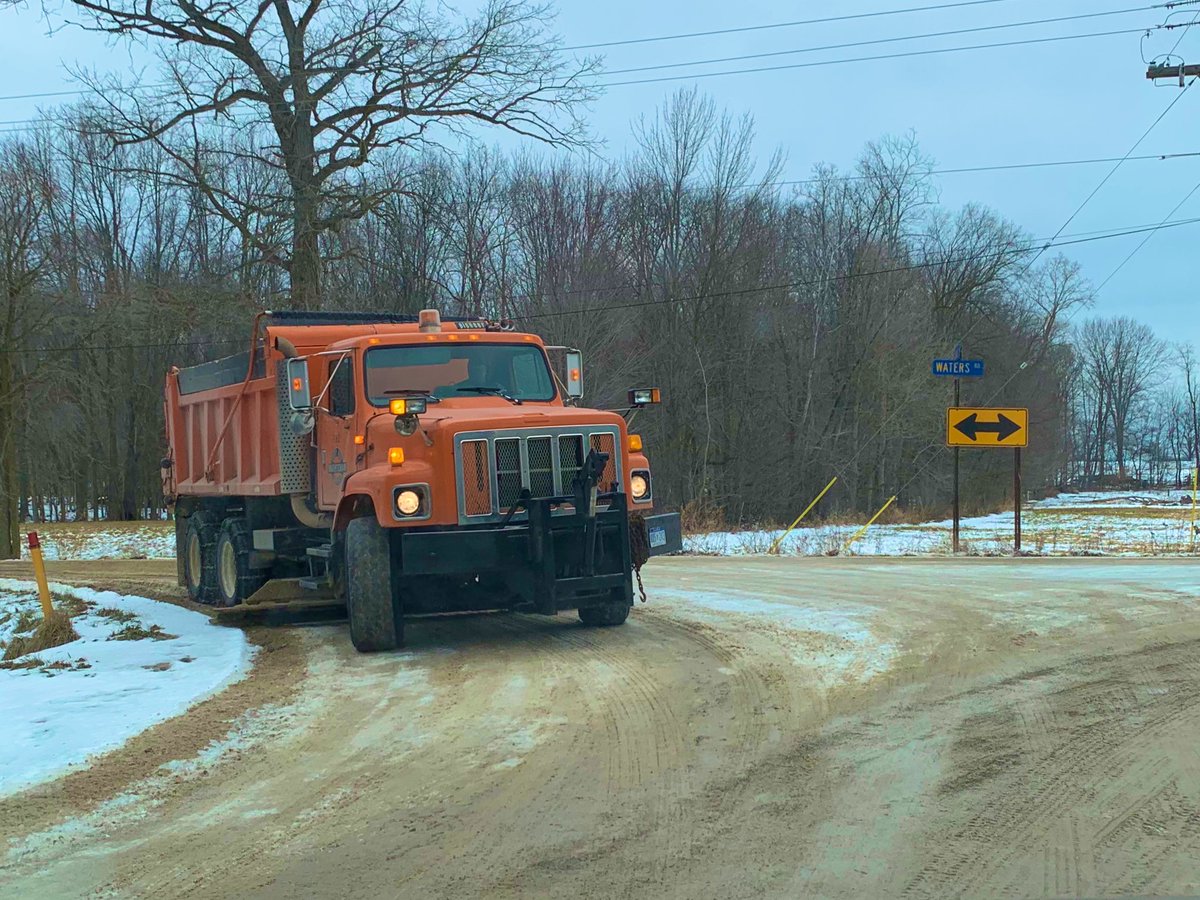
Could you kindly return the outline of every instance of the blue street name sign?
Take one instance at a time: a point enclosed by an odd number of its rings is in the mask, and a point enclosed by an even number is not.
[[[984,377],[984,360],[950,359],[941,359],[932,361],[932,375],[942,377],[969,378],[979,378]]]

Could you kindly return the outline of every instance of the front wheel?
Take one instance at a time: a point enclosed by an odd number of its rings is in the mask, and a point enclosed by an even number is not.
[[[389,541],[386,532],[372,516],[351,520],[345,531],[345,591],[351,638],[356,649],[361,652],[375,652],[395,649],[403,645],[404,627],[398,594],[393,590]]]

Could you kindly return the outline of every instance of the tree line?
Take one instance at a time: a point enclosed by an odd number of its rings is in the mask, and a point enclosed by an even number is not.
[[[850,171],[822,165],[802,184],[780,182],[784,156],[757,147],[752,118],[727,114],[696,90],[679,90],[656,114],[634,122],[632,148],[618,161],[587,152],[502,151],[465,138],[440,147],[426,131],[466,117],[560,147],[586,147],[577,117],[592,62],[563,60],[534,7],[496,0],[466,24],[402,20],[407,6],[362,1],[312,42],[284,6],[266,51],[258,40],[268,11],[234,26],[195,16],[243,16],[235,4],[217,13],[178,3],[179,18],[140,22],[151,6],[79,3],[118,36],[136,29],[187,50],[163,59],[173,88],[154,96],[96,82],[103,103],[86,103],[0,145],[0,556],[13,554],[20,521],[44,516],[130,518],[163,515],[158,463],[164,451],[161,387],[167,369],[242,351],[256,310],[289,307],[412,313],[424,308],[505,319],[585,352],[589,404],[618,408],[630,386],[659,386],[666,402],[636,418],[653,460],[659,503],[691,512],[695,521],[742,523],[790,520],[836,474],[841,483],[822,506],[826,513],[870,513],[894,494],[906,508],[940,513],[949,499],[950,464],[943,444],[950,385],[930,376],[930,359],[949,355],[957,344],[988,361],[988,378],[963,384],[963,404],[1030,407],[1034,447],[1026,456],[1026,485],[1039,486],[1180,474],[1197,453],[1197,372],[1190,349],[1167,349],[1129,319],[1076,321],[1093,299],[1077,265],[982,205],[950,210],[939,204],[932,163],[911,136],[868,144]],[[993,508],[1012,492],[1008,454],[963,454],[966,509]],[[1173,353],[1187,376],[1183,387],[1155,383],[1156,361]]]

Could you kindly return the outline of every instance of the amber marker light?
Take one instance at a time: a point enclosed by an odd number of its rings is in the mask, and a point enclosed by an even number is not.
[[[394,466],[398,466],[403,464],[405,460],[404,450],[398,447],[394,447],[389,449],[388,455],[389,463]]]
[[[641,435],[637,434],[628,434],[628,447],[630,452],[639,452],[643,450],[643,441]]]

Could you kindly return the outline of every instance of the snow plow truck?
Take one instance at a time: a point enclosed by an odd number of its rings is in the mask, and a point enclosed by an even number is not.
[[[657,389],[630,390],[628,409],[612,412],[582,407],[582,354],[568,347],[553,347],[501,320],[442,318],[435,309],[412,317],[360,313],[264,312],[255,318],[247,352],[167,372],[164,403],[168,451],[162,462],[163,489],[175,513],[178,574],[192,601],[244,609],[318,602],[345,602],[353,645],[362,652],[390,650],[403,644],[405,617],[430,613],[504,609],[548,614],[575,609],[586,626],[615,626],[625,622],[634,600],[633,578],[648,557],[682,549],[678,514],[653,514],[653,478],[640,436],[630,432],[626,419],[659,400]]]

